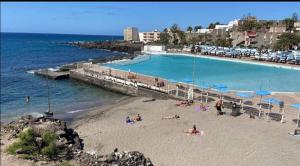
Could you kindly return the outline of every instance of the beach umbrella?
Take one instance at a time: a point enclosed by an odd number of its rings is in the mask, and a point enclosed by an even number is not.
[[[265,90],[257,90],[259,91],[255,91],[255,94],[259,96],[260,96],[260,100],[259,105],[260,105],[259,116],[260,117],[262,109],[261,102],[263,96],[266,96],[271,94],[269,91]]]
[[[236,96],[238,96],[242,98],[241,101],[241,105],[243,111],[243,100],[249,98],[247,99],[252,98],[254,97],[252,93],[246,92],[238,92],[237,91]]]
[[[188,83],[192,83],[193,81],[193,80],[189,78],[185,78],[184,80],[183,78],[183,82]]]
[[[224,89],[228,88],[226,85],[222,84],[214,84],[213,87],[217,89]]]
[[[297,109],[298,109],[298,116],[296,130],[298,128],[300,119],[300,103],[296,103],[291,105],[290,106]]]
[[[271,104],[281,105],[279,104],[283,102],[282,101],[278,99],[274,98],[267,98],[262,100],[264,101],[262,102],[265,102],[269,104],[269,110],[268,117],[269,119],[269,115],[271,111]]]
[[[217,88],[216,91],[219,92],[222,103],[223,103],[223,94],[228,92],[228,88],[227,87],[225,88]]]
[[[200,84],[199,86],[203,91],[209,89],[210,88],[209,84]],[[206,94],[206,102],[207,104],[208,96],[208,91]],[[201,94],[201,103],[202,101],[202,92]]]
[[[183,82],[188,83],[188,84],[193,83],[193,80],[189,78],[185,78],[184,80],[183,78]],[[186,86],[186,91],[187,91],[187,87]],[[188,93],[189,92],[187,92],[187,93]]]
[[[174,84],[178,83],[176,82],[178,81],[171,79],[167,81],[171,82],[170,83]],[[176,94],[178,94],[178,88],[176,88]],[[168,95],[169,93],[169,84],[168,85]]]

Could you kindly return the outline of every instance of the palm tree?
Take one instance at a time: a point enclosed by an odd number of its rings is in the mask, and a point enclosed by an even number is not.
[[[197,29],[202,29],[202,27],[203,26],[199,25],[194,27],[194,31],[197,32],[199,30]]]
[[[171,29],[172,33],[175,33],[180,29],[178,25],[177,24],[173,24],[170,29]]]
[[[190,25],[187,29],[187,31],[191,33],[193,29]]]
[[[283,20],[285,24],[286,28],[287,31],[290,32],[294,29],[294,23],[295,21],[294,20],[290,18],[287,18]]]
[[[279,37],[278,38],[279,40],[275,43],[274,48],[277,50],[289,50],[292,46],[297,45],[300,43],[300,36],[295,34],[296,33],[284,33]]]

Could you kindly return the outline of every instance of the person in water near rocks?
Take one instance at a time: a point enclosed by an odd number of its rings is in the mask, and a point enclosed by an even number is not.
[[[30,96],[26,96],[25,99],[26,102],[28,103],[30,100]]]

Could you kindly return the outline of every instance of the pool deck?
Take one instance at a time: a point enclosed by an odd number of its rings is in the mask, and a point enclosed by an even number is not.
[[[241,59],[235,58],[222,57],[218,56],[204,55],[198,53],[196,54],[189,53],[183,52],[142,52],[146,54],[159,55],[171,55],[186,56],[193,57],[210,59],[217,60],[232,62],[249,64],[256,65],[260,65],[269,67],[273,67],[285,69],[296,70],[300,71],[300,65],[296,65],[285,63],[278,63],[265,61],[261,61],[255,60],[249,57],[242,57]]]

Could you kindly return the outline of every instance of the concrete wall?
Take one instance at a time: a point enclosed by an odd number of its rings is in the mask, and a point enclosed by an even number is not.
[[[98,86],[104,89],[115,92],[131,96],[143,96],[148,97],[162,99],[166,99],[171,98],[173,97],[168,96],[168,94],[153,90],[141,87],[126,86],[126,85],[119,83],[111,81],[92,77],[87,75],[83,75],[83,74],[77,72],[71,71],[70,74],[70,78],[72,78],[81,81]]]
[[[70,74],[70,78],[71,78],[85,82],[91,84],[98,86],[104,89],[127,95],[134,96],[138,96],[137,89],[137,88],[129,86],[125,86],[122,84],[105,80],[101,80],[90,76],[81,74],[77,72],[71,71]]]
[[[153,52],[161,52],[165,51],[165,46],[157,46],[149,45],[145,45],[144,47],[144,51]]]

